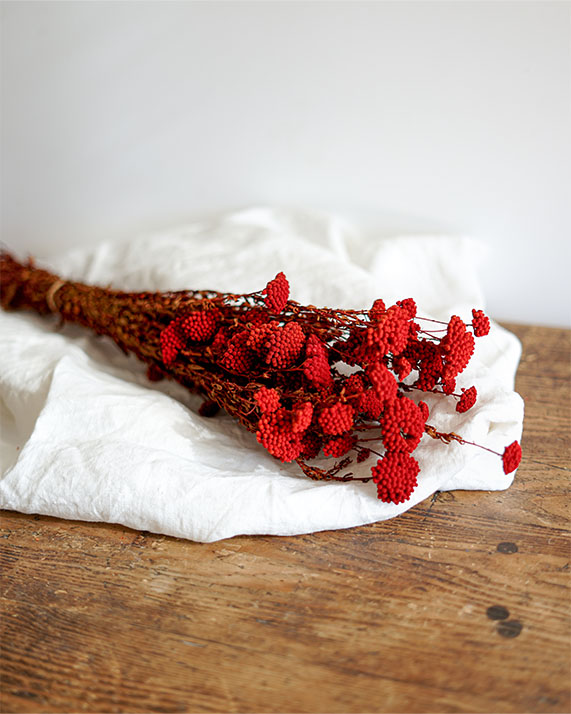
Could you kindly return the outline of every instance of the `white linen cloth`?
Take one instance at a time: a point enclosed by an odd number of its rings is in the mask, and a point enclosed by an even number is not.
[[[296,464],[282,464],[266,452],[250,434],[225,414],[206,419],[196,413],[202,400],[174,382],[148,383],[142,362],[124,356],[113,343],[75,325],[57,326],[57,319],[0,310],[2,357],[0,365],[1,432],[0,457],[0,504],[3,508],[80,520],[115,522],[134,528],[206,542],[241,534],[297,534],[366,524],[396,516],[441,489],[507,489],[515,474],[504,475],[500,458],[473,446],[440,443],[425,435],[414,454],[420,464],[419,483],[408,502],[397,505],[378,501],[375,483],[314,482],[303,476]],[[377,296],[389,303],[414,296],[421,316],[447,320],[454,313],[471,322],[471,309],[485,307],[476,272],[485,252],[480,244],[462,238],[421,236],[384,239],[360,235],[336,218],[300,212],[255,208],[192,224],[172,232],[78,250],[41,262],[64,277],[125,290],[215,289],[234,293],[259,290],[282,269],[290,282],[292,300],[338,308],[368,308]],[[423,397],[430,407],[430,424],[501,452],[522,433],[523,401],[512,389],[521,351],[518,339],[495,323],[488,337],[476,339],[476,354],[457,386],[477,386],[478,403],[464,415],[455,412],[455,401],[430,394]],[[367,476],[373,459],[361,465],[350,465],[355,476]]]

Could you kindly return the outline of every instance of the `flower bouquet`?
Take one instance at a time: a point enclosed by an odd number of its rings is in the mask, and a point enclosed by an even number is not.
[[[208,419],[221,408],[248,430],[264,449],[281,462],[296,462],[304,474],[313,480],[374,481],[379,500],[395,504],[407,501],[417,485],[419,465],[413,454],[423,435],[447,443],[452,442],[494,451],[483,444],[474,444],[455,432],[439,431],[422,396],[429,393],[454,402],[456,412],[466,413],[478,400],[477,385],[457,389],[456,380],[472,358],[476,339],[483,338],[489,332],[489,320],[481,310],[473,309],[471,324],[453,315],[447,323],[419,317],[414,299],[406,298],[388,306],[379,298],[368,309],[353,310],[303,305],[289,298],[289,284],[282,271],[257,292],[236,294],[203,289],[168,292],[123,292],[64,279],[29,262],[22,263],[5,252],[0,255],[0,301],[5,310],[31,310],[42,315],[58,315],[61,321],[76,323],[113,340],[125,353],[132,353],[147,365],[149,380],[172,379],[205,398],[199,412]],[[521,447],[516,440],[497,453],[506,474],[515,470],[521,459]],[[366,476],[356,476],[351,470],[352,464],[371,463]],[[323,456],[332,462],[324,468]]]

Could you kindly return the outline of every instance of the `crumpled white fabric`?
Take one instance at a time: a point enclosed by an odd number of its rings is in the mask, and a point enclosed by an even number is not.
[[[351,527],[394,517],[441,489],[507,489],[515,475],[504,475],[500,458],[478,448],[438,442],[425,435],[415,453],[421,467],[418,486],[407,503],[396,505],[379,502],[374,483],[311,482],[292,464],[280,464],[257,443],[255,437],[225,415],[207,419],[196,413],[202,400],[173,382],[148,383],[143,364],[122,354],[113,343],[72,324],[59,329],[55,318],[0,311],[3,356],[0,363],[1,435],[0,505],[7,509],[89,521],[104,521],[207,543],[238,534],[288,535]],[[425,236],[384,239],[361,235],[338,219],[311,213],[257,208],[198,222],[170,232],[78,250],[43,262],[62,276],[126,290],[175,290],[193,287],[243,293],[260,289],[282,269],[291,283],[291,297],[299,302],[342,308],[367,308],[379,296],[387,302],[414,296],[422,316],[446,320],[455,313],[470,322],[472,307],[485,308],[476,272],[485,254],[483,246],[464,238]],[[454,400],[425,395],[431,409],[430,422],[442,431],[450,431],[500,452],[522,433],[523,401],[512,389],[521,347],[514,335],[494,323],[490,335],[477,340],[476,354],[457,387],[477,385],[478,404],[465,414],[456,413]],[[372,462],[350,466],[355,476],[367,476]]]

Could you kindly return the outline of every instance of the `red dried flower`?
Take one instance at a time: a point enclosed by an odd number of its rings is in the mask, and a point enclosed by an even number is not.
[[[312,385],[326,388],[332,385],[333,381],[331,375],[330,367],[328,359],[328,352],[322,341],[316,336],[310,333],[305,346],[305,350],[306,358],[303,364],[303,372],[305,376]]]
[[[366,372],[373,387],[382,401],[391,401],[396,397],[398,388],[395,378],[385,365],[381,362],[376,362],[366,368]]]
[[[443,366],[443,362],[439,346],[428,340],[423,339],[409,343],[405,355],[418,370],[419,374],[418,378],[414,384],[418,388],[425,391],[431,391],[440,379],[442,374]]]
[[[456,406],[456,412],[463,413],[469,410],[476,402],[477,396],[477,389],[473,386],[467,389],[462,388],[462,395],[459,401]]]
[[[299,433],[294,433],[291,428],[291,415],[283,407],[270,414],[263,414],[258,424],[257,439],[273,456],[284,462],[289,462],[294,460],[299,457],[302,447],[302,441]]]
[[[276,389],[269,389],[263,386],[255,393],[255,399],[262,413],[267,414],[275,412],[280,406],[280,399]]]
[[[409,324],[409,341],[414,341],[418,339],[418,333],[421,329],[420,325],[416,322],[414,321],[410,321]]]
[[[490,330],[490,319],[486,316],[482,310],[477,310],[473,309],[472,312],[473,319],[472,323],[474,335],[478,337],[487,335]]]
[[[380,417],[383,407],[383,402],[374,388],[369,388],[362,395],[357,404],[357,410],[369,418],[375,420]]]
[[[372,321],[378,320],[386,311],[385,302],[380,298],[375,300],[369,312],[369,319]]]
[[[270,345],[270,336],[280,329],[279,323],[275,322],[269,322],[265,324],[259,324],[249,329],[249,335],[247,343],[248,347],[260,356],[265,356]]]
[[[378,357],[383,357],[390,352],[395,356],[403,352],[407,345],[409,327],[405,312],[398,305],[393,305],[387,309],[385,313],[379,317],[375,324],[365,331],[365,348],[370,353],[371,349],[377,353]]]
[[[311,431],[305,431],[301,440],[301,449],[300,456],[305,459],[309,460],[317,457],[321,449],[322,441],[320,437]]]
[[[502,458],[504,472],[508,474],[516,470],[521,461],[522,455],[522,450],[518,441],[515,441],[505,448]]]
[[[407,501],[417,485],[417,476],[419,472],[419,466],[417,461],[407,453],[401,452],[387,452],[371,470],[373,481],[377,484],[378,498],[384,502],[401,503]]]
[[[409,320],[414,318],[417,313],[417,305],[413,298],[408,298],[401,301],[397,301],[397,305],[402,308],[406,318]]]
[[[419,401],[417,406],[418,406],[422,414],[422,415],[424,422],[426,422],[429,416],[429,409],[428,405],[424,402],[423,401]]]
[[[393,368],[397,375],[400,381],[404,380],[412,371],[412,365],[410,361],[401,355],[393,360]]]
[[[342,384],[342,391],[346,398],[350,400],[356,399],[357,400],[364,394],[364,387],[363,380],[360,373],[355,373],[346,378]]]
[[[212,353],[215,357],[220,357],[226,349],[228,343],[229,335],[227,328],[221,328],[216,333],[212,342],[210,346]]]
[[[258,308],[254,307],[247,310],[241,315],[239,316],[240,322],[249,327],[255,327],[269,322],[271,319],[266,307]]]
[[[311,402],[304,402],[304,403],[295,407],[292,411],[292,431],[295,433],[305,432],[311,423],[313,414],[313,406]]]
[[[453,316],[449,322],[446,335],[441,342],[440,347],[444,362],[443,379],[447,381],[452,379],[462,372],[467,365],[474,351],[474,338],[471,332],[467,332],[465,323],[457,316]]]
[[[353,425],[354,410],[350,405],[337,402],[333,406],[324,408],[319,417],[318,421],[324,433],[328,435],[340,435],[350,430]]]
[[[230,371],[240,374],[247,374],[254,364],[255,358],[255,354],[248,346],[249,334],[249,330],[244,330],[235,334],[229,339],[224,353],[220,361],[221,366]]]
[[[281,313],[287,302],[289,295],[289,284],[283,272],[279,272],[273,280],[269,282],[263,292],[266,296],[265,301],[268,308],[275,313]]]
[[[347,435],[328,440],[323,445],[323,452],[325,456],[330,456],[337,458],[343,456],[353,448],[357,442],[357,437],[353,435]]]
[[[188,315],[180,321],[180,329],[187,339],[197,342],[207,342],[214,336],[220,315],[219,311],[215,309],[210,310],[196,311]]]
[[[264,346],[267,350],[265,357],[265,362],[274,367],[282,369],[291,366],[300,355],[304,345],[305,339],[305,335],[300,325],[296,322],[289,322],[283,327],[278,327],[270,333]]]
[[[412,452],[418,444],[424,432],[425,419],[421,410],[412,400],[404,396],[400,396],[386,406],[381,416],[381,427],[384,447],[389,451],[405,451]]]
[[[456,380],[454,379],[450,379],[448,380],[444,380],[442,383],[442,390],[444,394],[449,395],[453,394],[456,388]]]
[[[175,360],[180,350],[184,347],[185,341],[184,335],[182,333],[179,322],[175,320],[168,325],[165,329],[163,329],[160,335],[161,351],[164,364],[168,366]]]

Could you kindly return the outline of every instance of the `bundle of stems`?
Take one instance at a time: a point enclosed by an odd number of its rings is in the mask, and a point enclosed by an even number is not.
[[[456,411],[465,412],[477,401],[477,387],[456,391],[456,378],[465,369],[474,351],[474,338],[488,334],[490,322],[481,310],[472,310],[473,320],[468,326],[456,315],[446,323],[419,318],[412,297],[387,307],[380,298],[367,310],[345,310],[303,305],[289,299],[289,282],[281,272],[260,291],[247,294],[223,293],[211,290],[189,290],[173,292],[123,292],[65,279],[35,265],[33,260],[21,262],[5,251],[0,254],[0,303],[5,310],[30,310],[42,315],[57,315],[62,322],[73,322],[112,339],[126,354],[132,353],[147,364],[149,380],[171,378],[206,397],[200,411],[207,418],[221,408],[256,435],[258,442],[280,461],[296,461],[307,476],[314,479],[375,481],[380,500],[397,503],[408,500],[417,483],[419,465],[412,455],[424,434],[440,441],[471,444],[457,434],[441,432],[429,422],[429,406],[410,397],[433,391],[456,402]],[[512,442],[500,455],[506,474],[516,469],[522,456],[519,442]],[[345,471],[353,459],[362,463],[373,456],[370,476],[358,478]],[[320,454],[336,459],[328,470],[307,463]]]

